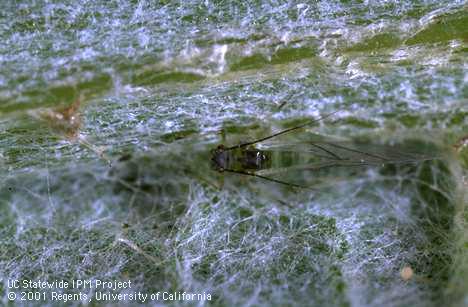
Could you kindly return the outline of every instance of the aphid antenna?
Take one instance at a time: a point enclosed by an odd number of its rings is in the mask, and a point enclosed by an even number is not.
[[[248,142],[229,147],[222,149],[225,151],[241,148],[256,144],[275,137],[294,131],[302,128],[307,126],[325,119],[333,115],[338,112],[340,111],[338,110],[333,112],[332,112],[321,117],[317,119],[315,119],[301,125],[296,126],[279,132],[266,137],[265,137]]]

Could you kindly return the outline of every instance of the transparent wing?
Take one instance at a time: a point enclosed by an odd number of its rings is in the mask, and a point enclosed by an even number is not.
[[[323,184],[328,185],[349,180],[354,180],[370,176],[371,173],[375,173],[389,167],[405,165],[409,166],[437,159],[436,151],[433,146],[412,143],[395,145],[379,145],[366,143],[346,142],[328,142],[324,140],[295,143],[274,143],[263,146],[262,150],[268,150],[272,152],[272,157],[276,157],[270,168],[255,171],[254,174],[274,181],[279,180],[298,186],[316,187]],[[291,162],[291,157],[296,157],[297,163]],[[283,155],[286,159],[280,159]]]
[[[276,152],[294,152],[306,155],[310,155],[328,161],[344,161],[369,164],[396,163],[409,163],[439,158],[434,147],[429,144],[420,143],[416,144],[412,143],[400,144],[375,144],[359,142],[336,142],[320,140],[307,141],[292,143],[272,143],[263,145],[262,149],[270,150]]]

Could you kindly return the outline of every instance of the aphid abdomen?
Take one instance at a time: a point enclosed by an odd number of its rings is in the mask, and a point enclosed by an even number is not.
[[[241,164],[243,169],[254,170],[259,170],[264,168],[267,167],[266,162],[268,161],[268,157],[266,153],[262,151],[258,150],[245,150],[242,155],[240,159],[241,159]]]

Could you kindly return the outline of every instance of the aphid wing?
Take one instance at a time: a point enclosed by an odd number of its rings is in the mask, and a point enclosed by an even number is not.
[[[345,161],[331,160],[329,161],[319,162],[307,164],[297,165],[286,167],[282,167],[265,169],[254,172],[259,175],[266,176],[285,174],[297,171],[317,171],[335,167],[343,167],[362,166],[370,165],[364,162]]]
[[[405,152],[397,147],[359,143],[345,143],[316,142],[306,144],[299,144],[299,153],[295,155],[289,154],[294,152],[294,146],[291,144],[273,149],[272,151],[278,150],[275,167],[256,171],[255,174],[294,183],[296,185],[312,187],[323,186],[331,186],[345,180],[352,180],[367,177],[369,168],[379,168],[384,165],[393,164],[412,164],[423,161],[433,159],[426,155]],[[287,156],[297,158],[297,163],[292,165],[290,160],[278,158]]]
[[[370,164],[395,163],[411,163],[431,159],[431,155],[426,155],[419,153],[410,152],[398,147],[387,145],[381,145],[358,143],[343,143],[321,142],[317,144],[332,152],[341,158],[348,161],[363,162]]]

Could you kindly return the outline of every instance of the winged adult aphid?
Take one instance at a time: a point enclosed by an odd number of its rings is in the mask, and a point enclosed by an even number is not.
[[[370,150],[362,150],[365,144],[331,142],[319,140],[304,141],[299,144],[289,144],[271,145],[266,149],[259,149],[258,145],[263,142],[274,139],[280,136],[300,129],[329,117],[337,112],[333,112],[322,117],[259,139],[229,147],[222,145],[213,150],[211,159],[214,169],[220,172],[228,172],[255,177],[281,184],[294,187],[309,188],[309,186],[293,183],[283,180],[286,174],[290,174],[297,171],[303,173],[307,171],[319,176],[322,171],[332,168],[342,168],[361,167],[375,165],[398,164],[413,163],[433,159],[422,155],[405,153],[391,147],[380,146],[379,148],[368,146]],[[282,180],[270,177],[274,175],[281,175]]]

